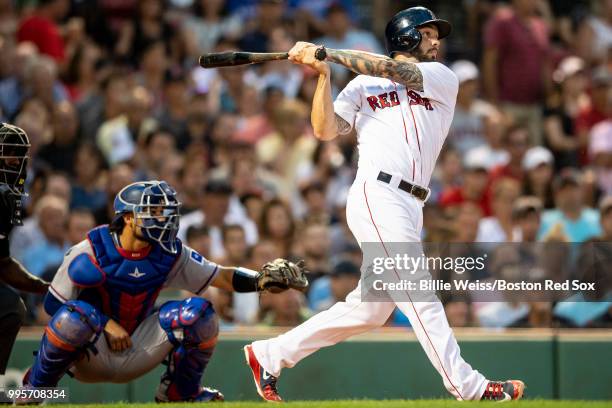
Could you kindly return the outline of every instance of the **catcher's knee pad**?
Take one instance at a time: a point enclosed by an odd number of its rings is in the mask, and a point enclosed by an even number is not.
[[[45,331],[50,342],[58,347],[68,349],[72,348],[77,349],[94,343],[102,330],[101,316],[97,309],[85,302],[76,300],[77,301],[69,301],[59,308],[50,321]]]
[[[59,380],[70,366],[80,357],[87,347],[95,343],[102,330],[101,317],[98,311],[88,303],[81,301],[68,301],[58,309],[45,329],[45,333],[42,339],[34,364],[23,382],[36,387],[51,387],[56,386]]]
[[[169,301],[162,305],[159,312],[159,321],[161,326],[166,332],[171,343],[176,346],[183,345],[187,348],[195,348],[204,349],[215,345],[218,334],[218,320],[212,305],[208,300],[198,297],[192,297],[181,301]]]

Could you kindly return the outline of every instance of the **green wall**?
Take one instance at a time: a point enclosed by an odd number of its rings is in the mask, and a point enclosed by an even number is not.
[[[442,385],[441,379],[430,364],[418,343],[412,338],[408,340],[364,340],[348,341],[320,351],[305,359],[296,368],[284,371],[279,387],[286,399],[401,398],[407,399],[418,398],[449,397]],[[521,378],[527,383],[527,397],[574,399],[612,399],[612,336],[587,341],[567,340],[557,336],[545,336],[541,338],[529,338],[497,336],[493,339],[477,338],[460,341],[463,357],[488,378],[503,380],[510,378]],[[220,341],[203,383],[220,389],[228,400],[249,400],[257,398],[248,369],[245,364],[241,347],[252,339],[224,339]],[[129,384],[80,384],[67,376],[60,384],[69,387],[72,402],[151,401],[155,392],[162,367]],[[9,363],[8,378],[18,378],[32,361],[32,351],[38,346],[35,339],[18,339]]]

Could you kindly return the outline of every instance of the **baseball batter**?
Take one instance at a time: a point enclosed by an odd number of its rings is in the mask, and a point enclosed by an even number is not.
[[[359,74],[332,102],[329,65],[314,56],[317,46],[299,41],[289,53],[291,61],[312,67],[320,73],[313,101],[311,120],[317,139],[328,140],[355,129],[358,137],[359,160],[357,176],[350,190],[346,208],[348,225],[359,243],[378,242],[384,247],[390,242],[419,242],[422,228],[422,208],[429,195],[428,185],[439,153],[445,140],[453,115],[458,87],[458,80],[451,70],[436,61],[441,39],[450,34],[451,27],[448,22],[437,18],[430,10],[422,7],[413,7],[400,12],[391,19],[386,28],[386,43],[389,57],[356,51],[327,49],[327,60],[344,66]],[[270,401],[281,401],[277,388],[277,379],[283,368],[290,367],[322,347],[331,346],[352,336],[382,326],[397,306],[409,319],[419,341],[431,362],[442,378],[446,389],[459,400],[498,400],[521,399],[525,385],[519,380],[490,381],[464,361],[441,304],[436,297],[434,301],[363,302],[361,294],[363,282],[346,299],[284,334],[268,340],[255,342],[245,347],[245,354],[261,398]]]
[[[265,290],[282,291],[290,287],[304,289],[307,285],[307,280],[300,265],[278,259],[263,266],[263,272],[258,272],[238,267],[223,267],[208,260],[176,238],[179,226],[179,202],[174,191],[167,183],[154,180],[129,184],[117,194],[114,202],[115,216],[110,226],[104,225],[90,231],[86,239],[69,250],[52,282],[45,300],[45,309],[52,318],[47,326],[33,365],[24,377],[24,386],[33,388],[55,387],[68,369],[79,381],[125,383],[139,377],[165,361],[167,365],[155,397],[157,401],[223,401],[221,392],[200,385],[204,371],[213,353],[218,333],[218,323],[212,304],[200,296],[164,303],[157,312],[152,309],[161,289],[168,287],[185,290],[200,295],[210,285],[230,291],[249,292]]]

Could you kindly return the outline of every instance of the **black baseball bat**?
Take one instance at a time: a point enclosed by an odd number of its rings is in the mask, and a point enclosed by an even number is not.
[[[204,68],[209,68],[226,67],[259,63],[280,60],[284,60],[288,59],[289,55],[288,53],[262,53],[233,51],[227,51],[229,52],[211,53],[205,54],[199,57],[199,65]],[[327,55],[324,47],[321,47],[316,50],[315,55],[316,58],[321,61],[325,59]]]

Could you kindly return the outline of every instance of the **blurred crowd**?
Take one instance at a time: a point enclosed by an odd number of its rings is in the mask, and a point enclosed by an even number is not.
[[[51,280],[67,249],[83,239],[89,228],[111,221],[113,197],[123,186],[139,179],[164,179],[178,191],[183,205],[179,237],[206,257],[227,265],[242,265],[255,269],[277,257],[305,259],[312,283],[307,294],[289,290],[281,295],[231,294],[211,289],[208,293],[225,325],[254,324],[293,326],[345,297],[360,279],[361,252],[345,221],[346,194],[356,170],[355,134],[322,143],[313,137],[309,121],[311,99],[318,79],[314,72],[286,61],[206,71],[196,65],[199,54],[227,50],[286,51],[299,39],[334,47],[384,53],[383,26],[395,11],[418,4],[414,1],[286,0],[0,0],[0,118],[26,129],[32,143],[25,222],[11,236],[11,253],[35,274]],[[453,35],[443,44],[442,57],[459,78],[460,86],[454,119],[431,185],[432,195],[425,208],[423,240],[435,242],[612,242],[612,1],[482,0],[437,0],[425,4],[454,25]],[[612,321],[612,301],[564,303],[513,301],[479,304],[465,292],[444,300],[451,326],[607,327]],[[335,94],[354,76],[348,70],[335,66],[332,74]],[[46,319],[36,306],[40,299],[30,299],[33,325]],[[393,314],[388,325],[409,325],[400,313]]]

